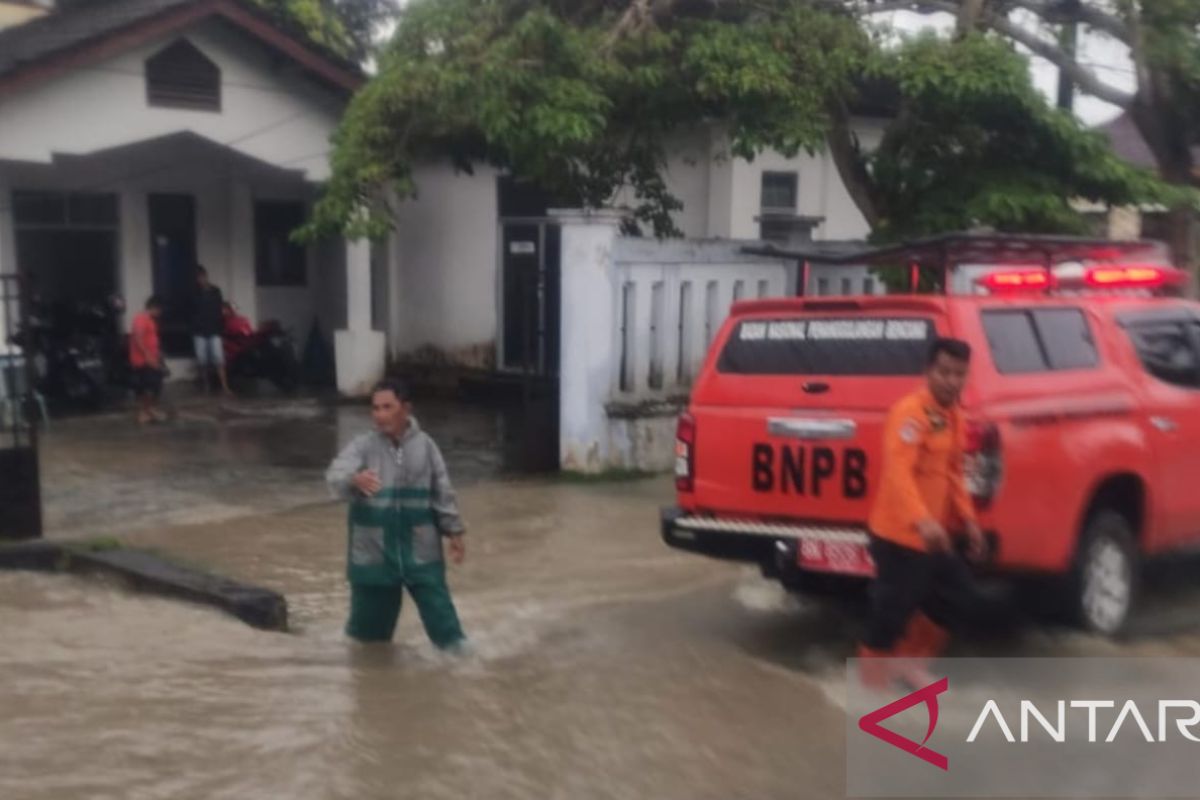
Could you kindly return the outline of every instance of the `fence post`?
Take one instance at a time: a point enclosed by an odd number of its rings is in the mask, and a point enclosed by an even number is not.
[[[551,210],[561,229],[561,262],[560,419],[560,468],[565,471],[588,473],[601,472],[610,466],[609,426],[605,406],[620,361],[616,345],[618,287],[615,279],[614,250],[624,212],[616,210],[572,210]]]

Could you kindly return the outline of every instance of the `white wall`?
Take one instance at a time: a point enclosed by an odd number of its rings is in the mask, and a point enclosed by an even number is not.
[[[772,150],[764,151],[752,161],[731,157],[725,133],[718,126],[706,126],[674,135],[666,145],[667,165],[665,177],[668,188],[685,206],[673,216],[685,238],[716,238],[757,239],[759,235],[761,180],[764,171],[798,172],[797,214],[824,218],[814,231],[814,240],[855,239],[867,236],[869,227],[848,193],[827,150],[822,150],[813,155],[802,152],[792,159]],[[864,149],[870,150],[877,146],[883,134],[883,124],[880,120],[856,119],[854,128]],[[614,200],[615,207],[632,207],[636,200],[631,190],[624,190]]]
[[[207,20],[182,34],[221,68],[223,105],[220,112],[192,111],[149,107],[144,79],[144,60],[181,36],[176,33],[117,56],[23,89],[0,103],[0,159],[48,162],[54,153],[86,153],[187,130],[267,162],[304,172],[311,180],[326,178],[328,141],[345,101],[333,92],[295,74],[295,68],[279,66],[279,59],[226,23]]]
[[[751,162],[740,159],[734,160],[731,199],[732,216],[731,233],[732,238],[753,239],[759,237],[759,225],[755,218],[760,214],[761,176],[766,171],[798,172],[797,214],[823,218],[823,222],[814,229],[813,236],[815,240],[863,239],[870,231],[869,225],[850,197],[826,148],[813,155],[803,152],[790,159],[775,151],[765,151]],[[877,146],[883,133],[882,123],[877,120],[860,119],[853,123],[864,149],[870,150]]]
[[[809,277],[806,295],[815,296],[851,296],[871,294],[873,295],[886,294],[886,288],[880,278],[871,273],[869,267],[854,265],[811,265],[809,271]]]
[[[418,197],[397,204],[397,241],[391,252],[395,282],[391,290],[399,295],[398,329],[392,332],[391,351],[409,353],[431,344],[448,354],[468,361],[493,353],[498,329],[497,294],[497,172],[490,167],[477,166],[474,175],[456,174],[449,165],[426,165],[416,169]]]
[[[796,268],[790,261],[749,256],[742,252],[743,241],[630,239],[616,236],[620,215],[609,210],[589,213],[561,212],[563,247],[563,314],[561,322],[560,407],[560,465],[563,470],[590,473],[614,469],[662,470],[673,464],[673,424],[678,409],[739,289],[741,299],[793,294]],[[686,291],[691,302],[681,303]]]
[[[648,397],[668,397],[686,393],[735,301],[792,295],[795,288],[795,267],[792,262],[746,255],[740,251],[748,242],[728,241],[664,240],[617,238],[613,250],[613,287],[616,325],[610,333],[618,363],[624,362],[626,373],[623,377],[619,368],[613,371],[609,387],[611,400],[642,400]],[[600,330],[591,335],[605,335]]]

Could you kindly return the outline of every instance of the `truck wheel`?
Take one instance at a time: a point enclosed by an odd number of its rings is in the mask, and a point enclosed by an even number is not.
[[[1131,525],[1123,515],[1110,509],[1102,509],[1091,515],[1080,541],[1070,582],[1072,611],[1077,622],[1088,631],[1105,636],[1118,636],[1127,628],[1138,593],[1139,571],[1138,553]]]

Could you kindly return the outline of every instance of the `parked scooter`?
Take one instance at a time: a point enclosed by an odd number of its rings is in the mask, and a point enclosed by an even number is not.
[[[282,392],[293,393],[299,384],[299,365],[292,336],[275,320],[264,321],[256,331],[248,318],[239,314],[234,306],[227,302],[224,307],[224,321],[223,340],[225,359],[230,381],[261,379],[266,379]]]
[[[121,335],[117,324],[123,303],[118,295],[112,295],[102,301],[79,301],[54,305],[38,302],[31,304],[26,326],[13,337],[13,342],[23,349],[32,363],[37,389],[50,403],[78,409],[96,409],[108,399],[114,381],[120,381],[122,359],[120,352]]]

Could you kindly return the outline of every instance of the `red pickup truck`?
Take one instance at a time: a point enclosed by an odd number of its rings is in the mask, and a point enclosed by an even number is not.
[[[678,425],[676,452],[677,503],[662,513],[662,537],[672,547],[717,557],[752,562],[796,587],[815,574],[870,577],[866,521],[879,478],[882,426],[889,406],[921,383],[928,346],[937,335],[968,340],[975,353],[963,406],[970,422],[964,474],[995,552],[988,569],[1000,573],[1050,573],[1062,578],[1074,616],[1091,631],[1114,635],[1126,625],[1137,595],[1141,560],[1200,542],[1200,304],[1177,298],[1187,276],[1165,264],[1130,257],[1144,254],[1133,246],[1070,252],[1070,261],[973,265],[968,290],[949,267],[942,285],[958,285],[960,293],[788,298],[737,303],[716,338]]]

